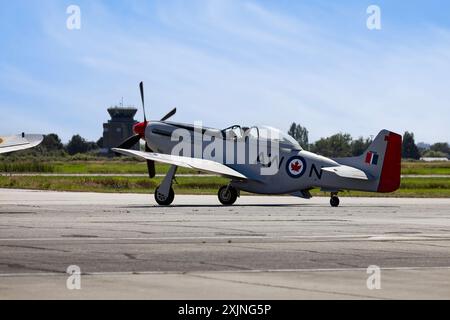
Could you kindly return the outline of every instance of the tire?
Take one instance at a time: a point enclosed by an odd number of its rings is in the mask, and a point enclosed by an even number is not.
[[[330,205],[333,207],[338,207],[340,203],[340,199],[336,196],[332,196],[334,197],[331,197],[330,201]]]
[[[171,187],[169,192],[169,196],[166,198],[161,194],[159,192],[160,186],[158,186],[155,191],[155,196],[154,194],[155,200],[160,206],[168,206],[172,204],[174,200],[175,196],[175,194],[173,188]]]
[[[238,196],[238,192],[237,191],[234,187],[228,186],[224,186],[219,189],[218,195],[219,201],[220,201],[222,205],[229,206],[233,205],[236,201]]]

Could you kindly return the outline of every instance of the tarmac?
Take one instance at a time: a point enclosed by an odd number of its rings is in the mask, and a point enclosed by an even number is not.
[[[244,196],[232,207],[222,207],[215,196],[177,196],[173,206],[165,208],[156,206],[152,194],[107,194],[33,191],[0,189],[0,299],[327,299],[450,299],[450,199],[342,198],[340,208],[331,208],[327,198],[301,199],[289,197]],[[79,278],[66,272],[69,266],[78,266],[82,274]]]

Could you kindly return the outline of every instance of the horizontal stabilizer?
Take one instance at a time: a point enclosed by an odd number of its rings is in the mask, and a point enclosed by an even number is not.
[[[247,177],[233,169],[228,167],[224,164],[209,160],[179,156],[164,154],[152,153],[125,149],[114,148],[112,151],[126,155],[130,156],[134,156],[142,159],[155,161],[172,165],[189,168],[205,172],[222,175],[224,176],[242,179],[248,179]]]
[[[339,165],[341,166],[327,167],[322,168],[323,171],[330,172],[335,174],[340,177],[353,179],[364,180],[370,180],[369,176],[363,171],[359,169],[352,167],[344,165]]]

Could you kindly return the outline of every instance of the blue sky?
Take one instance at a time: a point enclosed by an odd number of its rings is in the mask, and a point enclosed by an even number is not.
[[[15,134],[23,131],[45,133],[56,132],[66,141],[75,133],[96,141],[102,134],[102,123],[108,119],[107,106],[118,104],[123,96],[126,104],[139,105],[138,83],[145,80],[149,119],[158,119],[174,106],[180,111],[172,120],[184,122],[203,121],[205,126],[224,127],[238,123],[248,125],[265,123],[286,131],[293,120],[307,127],[312,141],[338,132],[347,132],[356,137],[375,135],[384,128],[402,133],[406,130],[415,132],[417,141],[433,142],[450,140],[450,3],[446,1],[263,1],[229,0],[149,1],[87,0],[83,1],[20,0],[0,2],[0,134]],[[381,7],[382,30],[371,31],[366,28],[367,8],[371,3]],[[66,29],[66,8],[74,3],[81,8],[81,30]]]

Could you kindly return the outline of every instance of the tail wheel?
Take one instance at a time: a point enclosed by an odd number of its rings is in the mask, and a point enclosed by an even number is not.
[[[236,201],[238,196],[238,192],[234,187],[228,186],[224,186],[222,187],[221,187],[218,193],[218,197],[220,202],[225,206],[229,206],[233,205]]]
[[[340,203],[340,199],[336,196],[332,196],[330,200],[330,205],[333,207],[338,207]]]
[[[167,206],[171,205],[174,200],[175,194],[173,188],[170,188],[169,195],[167,196],[160,192],[160,187],[157,187],[155,191],[155,200],[159,205],[163,206]]]

